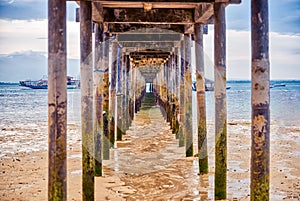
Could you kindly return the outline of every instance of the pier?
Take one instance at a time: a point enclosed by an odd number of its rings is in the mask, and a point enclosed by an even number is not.
[[[207,143],[203,41],[204,27],[209,24],[214,25],[214,85],[215,107],[215,149],[214,196],[215,200],[227,200],[227,158],[229,154],[227,150],[226,68],[226,45],[226,25],[225,12],[228,5],[241,3],[241,0],[163,1],[154,0],[150,2],[130,1],[77,1],[80,7],[77,11],[80,28],[80,61],[82,152],[82,200],[95,200],[95,179],[106,173],[102,163],[111,159],[111,150],[116,149],[126,140],[143,111],[153,107],[157,116],[161,114],[170,127],[170,131],[177,143],[178,150],[184,148],[184,155],[189,158],[194,156],[193,150],[194,142],[192,131],[192,85],[191,62],[191,42],[195,41],[197,89],[197,121],[199,170],[200,178],[209,173]],[[67,152],[66,148],[67,130],[67,99],[66,72],[66,1],[56,0],[49,0],[48,9],[48,129],[49,138],[48,165],[48,200],[67,200]],[[252,125],[250,134],[252,139],[251,160],[251,200],[269,200],[270,116],[269,107],[270,99],[269,90],[270,76],[269,69],[268,0],[255,1],[251,0],[251,39],[252,55],[251,59],[252,83]],[[150,129],[149,122],[143,122],[145,130]],[[139,140],[135,141],[134,148],[138,147]],[[148,85],[150,94],[145,89]],[[146,136],[135,136],[142,139]]]

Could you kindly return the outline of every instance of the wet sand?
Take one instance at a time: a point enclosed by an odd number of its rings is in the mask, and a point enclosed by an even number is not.
[[[198,163],[196,157],[184,158],[184,148],[178,148],[178,141],[163,118],[158,106],[144,108],[138,113],[122,142],[118,142],[117,148],[111,150],[111,159],[104,162],[104,176],[96,178],[96,200],[209,200],[213,200],[214,172],[214,141],[213,122],[208,122],[209,175],[198,175]],[[1,145],[0,160],[0,200],[47,200],[47,123],[28,125],[16,125],[8,126],[0,125],[0,141]],[[284,127],[277,122],[271,122],[271,200],[300,200],[300,127]],[[229,200],[249,200],[250,188],[250,122],[236,120],[228,122],[228,178],[227,187]],[[68,124],[68,159],[67,163],[68,173],[67,183],[68,189],[68,200],[81,200],[81,151],[80,128],[75,124]]]

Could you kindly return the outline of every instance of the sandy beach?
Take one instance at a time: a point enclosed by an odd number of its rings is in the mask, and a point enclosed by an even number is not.
[[[162,116],[158,106],[153,107],[139,112],[123,140],[117,144],[117,148],[111,149],[111,159],[104,162],[104,176],[96,178],[96,200],[210,200],[214,200],[214,143],[213,122],[208,122],[208,137],[209,175],[199,175],[197,157],[185,158],[184,153],[184,148],[179,148],[178,143]],[[27,125],[16,124],[8,127],[1,125],[0,133],[1,149],[1,163],[0,200],[47,200],[47,176],[48,172],[47,165],[48,160],[47,149],[47,122]],[[299,127],[285,127],[274,121],[271,124],[271,185],[270,196],[271,200],[300,200],[300,142],[299,138],[300,132]],[[250,121],[228,121],[228,165],[227,194],[228,200],[249,200],[250,188]],[[75,124],[68,124],[68,141],[67,182],[68,192],[67,196],[68,200],[81,200],[81,150],[80,127]],[[196,152],[196,144],[193,148]]]

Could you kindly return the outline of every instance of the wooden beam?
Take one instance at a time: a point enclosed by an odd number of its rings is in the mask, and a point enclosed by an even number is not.
[[[146,12],[142,9],[118,9],[104,8],[103,12],[104,16],[104,20],[105,22],[114,23],[125,23],[148,24],[184,24],[193,23],[193,18],[194,18],[193,14],[193,10],[181,9],[153,9],[149,12]]]
[[[59,0],[51,0],[48,5],[48,81],[48,138],[49,136],[48,145],[48,201],[61,200],[67,200],[67,152],[66,148],[67,130],[67,105],[66,62],[66,2]]]
[[[148,29],[151,28],[155,28],[158,32],[162,32],[170,31],[170,30],[176,33],[183,33],[184,31],[184,25],[166,24],[155,24],[157,25],[151,24],[143,24],[129,23],[123,24],[125,23],[118,23],[120,24],[115,23],[114,24],[110,24],[110,30],[109,28],[110,33],[121,33],[130,31],[140,32],[140,30]]]
[[[81,1],[80,4],[80,42],[81,56],[80,63],[81,103],[81,116],[82,138],[82,165],[83,169],[82,176],[82,201],[90,200],[94,200],[94,173],[93,144],[94,139],[93,130],[93,68],[92,53],[92,6],[90,1]]]
[[[120,42],[160,42],[168,42],[179,41],[181,37],[181,35],[177,33],[149,33],[145,32],[147,33],[123,33],[118,35],[117,40]]]
[[[95,22],[103,22],[104,17],[103,14],[103,7],[101,3],[99,2],[93,2],[92,7],[92,20]]]
[[[213,15],[213,4],[206,3],[208,4],[201,4],[197,5],[195,9],[194,14],[195,23],[207,24],[207,22]]]
[[[159,50],[161,48],[172,48],[178,44],[180,42],[158,42],[155,41],[151,42],[120,42],[120,45],[124,48],[128,48],[132,47],[136,49],[142,49],[140,48],[148,49]]]
[[[214,39],[214,74],[215,88],[214,92],[215,96],[215,157],[215,200],[226,199],[226,189],[227,167],[227,119],[226,96],[226,32],[225,9],[226,5],[223,3],[215,3],[214,6],[215,26]]]
[[[252,138],[251,153],[251,201],[258,200],[269,200],[270,172],[270,87],[269,89],[270,80],[269,45],[269,29],[268,6],[268,0],[261,0],[257,1],[251,0],[251,22],[252,70],[252,93],[251,97],[252,111],[252,119],[251,134]]]
[[[177,4],[194,3],[192,4],[207,3],[222,3],[237,4],[241,3],[241,0],[151,0],[151,3],[156,4],[162,4],[171,7],[175,5]],[[135,5],[140,5],[143,3],[139,0],[129,0],[131,1],[125,0],[108,1],[98,0],[91,0],[92,2],[103,2],[103,3],[104,6],[115,5],[122,4],[120,5],[127,4],[128,4],[133,7]],[[75,1],[78,3],[81,1],[87,1],[85,0],[67,0],[70,1]],[[171,2],[172,4],[170,4]],[[173,3],[174,5],[172,5]]]

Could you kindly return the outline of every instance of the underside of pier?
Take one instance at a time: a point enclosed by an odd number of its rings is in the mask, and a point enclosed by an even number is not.
[[[135,126],[136,114],[141,108],[158,107],[169,126],[179,147],[184,147],[185,157],[195,156],[192,123],[193,104],[197,109],[197,150],[199,173],[204,175],[208,173],[207,133],[206,126],[205,86],[204,67],[203,36],[207,31],[207,24],[214,25],[214,84],[215,106],[215,177],[214,196],[216,200],[226,199],[227,193],[227,128],[226,89],[226,24],[225,13],[226,7],[232,4],[241,4],[240,0],[175,0],[165,1],[155,0],[148,2],[134,1],[104,1],[93,0],[89,1],[77,1],[78,5],[76,20],[80,23],[81,109],[82,145],[82,200],[94,200],[95,188],[94,178],[103,175],[103,161],[111,159],[110,152],[111,148],[118,148],[119,142],[124,142],[129,131]],[[48,72],[49,82],[48,86],[49,102],[49,167],[48,200],[66,200],[66,122],[67,118],[66,105],[66,1],[58,0],[49,0],[48,10],[49,18],[49,60]],[[252,1],[251,9],[252,19],[252,131],[252,141],[251,186],[251,200],[269,200],[269,186],[269,70],[268,41],[268,0]],[[192,103],[191,44],[195,45],[197,103]],[[151,122],[144,122],[146,129],[150,129]],[[142,139],[146,136],[137,136]],[[137,163],[127,162],[131,165]]]

